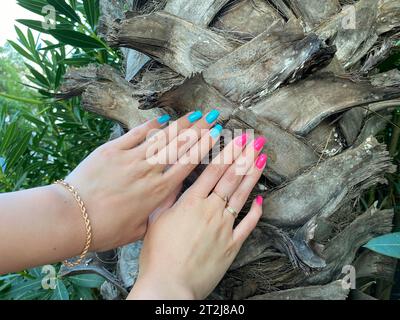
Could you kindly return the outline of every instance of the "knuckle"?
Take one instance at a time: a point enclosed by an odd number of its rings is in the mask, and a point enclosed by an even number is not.
[[[238,189],[234,195],[236,202],[241,203],[245,203],[247,200],[249,196],[249,192],[246,192],[248,191],[242,189]]]
[[[226,172],[224,179],[225,179],[227,183],[231,184],[235,184],[239,181],[239,177],[234,170],[230,170]]]
[[[212,176],[218,176],[218,177],[222,175],[225,169],[223,165],[212,165],[210,166],[209,167],[209,175]]]
[[[98,153],[103,157],[109,159],[115,156],[116,152],[116,150],[110,144],[106,144],[98,148]]]

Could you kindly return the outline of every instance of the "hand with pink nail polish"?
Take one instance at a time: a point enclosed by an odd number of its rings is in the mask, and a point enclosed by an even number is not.
[[[234,223],[237,215],[242,209],[252,190],[260,178],[267,162],[267,156],[260,153],[266,141],[262,136],[249,144],[247,135],[242,135],[230,143],[210,164],[192,187],[185,192],[175,205],[150,223],[145,239],[140,261],[139,277],[128,299],[203,299],[207,297],[221,280],[238,253],[240,248],[257,224],[262,214],[262,206],[263,200],[262,196],[257,196],[249,212],[234,229]],[[245,176],[237,173],[243,170],[243,164],[247,165]]]

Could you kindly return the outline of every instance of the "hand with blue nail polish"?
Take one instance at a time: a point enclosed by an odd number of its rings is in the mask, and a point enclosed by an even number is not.
[[[217,139],[221,134],[223,130],[223,127],[221,125],[217,124],[214,128],[212,128],[210,132],[210,136],[214,139]]]
[[[206,120],[201,111],[195,111],[167,125],[172,118],[166,114],[133,129],[121,137],[105,144],[94,151],[74,170],[64,180],[76,189],[84,203],[91,223],[92,233],[91,251],[106,251],[142,239],[147,229],[149,217],[155,212],[172,205],[180,189],[182,183],[216,142],[220,126],[215,126],[210,133],[214,139],[203,132],[208,132],[212,124],[207,123],[216,117],[215,112]],[[85,235],[81,212],[70,192],[60,185],[52,185],[41,188],[0,195],[0,233],[2,237],[0,248],[1,255],[8,258],[0,260],[0,274],[17,271],[36,266],[64,260],[81,254]],[[176,143],[191,128],[199,135],[192,145],[183,146]],[[189,163],[180,160],[187,154],[195,156]],[[162,154],[177,154],[177,158],[162,158]],[[148,153],[155,145],[157,148],[154,153]],[[153,155],[158,161],[154,162],[150,161]]]
[[[199,120],[203,117],[203,115],[201,111],[196,111],[192,113],[188,116],[188,119],[190,123],[194,123]]]
[[[159,124],[163,125],[169,122],[171,118],[169,115],[162,115],[164,116],[160,116],[157,121],[158,121]]]
[[[217,110],[212,110],[206,117],[206,121],[210,124],[214,123],[218,118],[220,116],[220,112]]]

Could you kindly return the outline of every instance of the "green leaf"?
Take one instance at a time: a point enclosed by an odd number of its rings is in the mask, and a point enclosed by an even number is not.
[[[30,71],[33,76],[46,88],[49,88],[50,86],[50,84],[47,78],[40,73],[31,66],[29,64],[25,64]]]
[[[62,60],[62,62],[68,65],[77,66],[81,66],[86,65],[92,62],[95,62],[95,60],[90,57],[84,57],[80,58],[69,58]]]
[[[65,15],[65,16],[78,23],[81,23],[81,20],[77,14],[71,6],[67,4],[64,0],[48,0],[48,3],[54,6],[58,12],[59,12]]]
[[[24,295],[28,294],[41,289],[41,279],[29,280],[24,279],[24,280],[20,279],[19,278],[17,282],[13,282],[11,287],[9,291],[7,291],[7,297],[10,299],[15,299],[15,300],[19,299]]]
[[[69,293],[63,281],[59,279],[57,279],[55,288],[52,296],[52,300],[69,300]]]
[[[65,72],[65,68],[64,65],[60,64],[58,67],[56,74],[54,86],[55,90],[56,89],[59,87],[61,80],[61,79]]]
[[[27,19],[17,19],[16,21],[24,25],[29,28],[33,29],[40,32],[47,33],[50,31],[48,30],[43,28],[42,22],[37,20]]]
[[[10,158],[8,159],[7,164],[9,167],[13,167],[16,162],[17,162],[27,149],[31,136],[31,132],[26,132],[18,142],[18,146],[17,144],[12,150],[12,153]]]
[[[42,278],[43,276],[41,272],[42,267],[35,267],[37,268],[33,268],[29,270],[28,271],[29,274],[36,278]]]
[[[96,274],[84,274],[80,275],[77,275],[68,277],[67,279],[72,283],[79,286],[87,288],[98,288],[104,283],[105,279],[102,277]]]
[[[76,9],[77,5],[77,4],[76,0],[69,0],[69,2],[72,8],[74,8],[74,11]]]
[[[42,101],[26,98],[9,95],[5,93],[0,92],[0,97],[1,97],[12,100],[24,103],[38,105],[42,105],[43,103]]]
[[[22,7],[30,11],[40,15],[43,15],[42,10],[42,8],[48,4],[46,0],[18,0],[17,3]]]
[[[373,239],[368,242],[364,247],[383,255],[393,257],[399,259],[400,259],[400,232],[396,232],[398,233],[394,233],[381,236]]]
[[[0,145],[0,154],[3,154],[10,144],[15,138],[17,134],[17,124],[16,122],[12,122],[7,128],[7,129],[3,135]]]
[[[99,40],[82,33],[73,30],[59,29],[49,30],[50,34],[62,43],[81,48],[104,48],[104,44],[102,44]]]
[[[16,32],[18,36],[18,40],[26,47],[29,47],[29,44],[25,36],[21,30],[15,25],[14,27]]]
[[[27,59],[31,61],[35,62],[34,56],[33,58],[27,51],[26,51],[16,43],[14,41],[8,40],[9,44],[20,54]]]
[[[96,27],[98,22],[99,16],[99,0],[84,0],[83,2],[86,16],[89,24],[94,31]]]
[[[80,300],[94,300],[94,298],[93,293],[91,288],[87,288],[75,285],[73,287],[75,292],[76,298]]]
[[[46,51],[55,49],[60,48],[64,46],[63,44],[51,44],[53,45],[49,45],[45,47],[39,49],[38,51]]]
[[[28,39],[30,47],[32,50],[36,50],[36,43],[31,30],[29,28],[27,32],[28,34]]]

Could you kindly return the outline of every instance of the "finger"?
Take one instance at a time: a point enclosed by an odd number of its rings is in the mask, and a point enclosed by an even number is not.
[[[242,245],[243,243],[248,237],[257,225],[257,224],[260,219],[262,215],[262,210],[263,200],[262,196],[257,196],[253,203],[251,208],[249,212],[238,225],[235,229],[233,233],[233,240],[239,250]]]
[[[245,151],[241,154],[235,162],[230,166],[217,184],[214,190],[215,194],[225,197],[230,198],[238,187],[249,170],[253,166],[254,162],[258,156],[265,144],[267,140],[263,137],[258,137],[253,143],[246,147]],[[214,198],[214,193],[209,196]]]
[[[261,154],[257,159],[254,164],[239,186],[234,192],[232,196],[229,200],[228,206],[233,209],[236,213],[240,212],[245,204],[255,186],[259,180],[262,174],[267,162],[267,157],[265,154]],[[225,210],[224,214],[225,218],[229,220],[233,226],[236,217],[227,210]]]
[[[134,148],[145,140],[149,132],[156,129],[159,129],[169,122],[170,116],[166,114],[156,119],[154,119],[132,129],[127,133],[119,138],[114,140],[113,144],[114,143],[119,146],[122,150],[126,150]]]
[[[218,154],[207,167],[197,180],[195,184],[191,187],[191,191],[197,194],[202,197],[207,197],[221,178],[226,171],[242,153],[244,147],[245,147],[250,136],[248,133],[244,133],[233,140],[225,147],[223,151]]]
[[[210,129],[216,122],[220,114],[219,110],[212,110],[203,118],[195,123],[194,125],[187,129],[181,131],[178,136],[174,139],[155,156],[160,160],[159,162],[160,164],[173,165],[189,150],[201,139],[203,135],[208,133],[208,129]]]
[[[167,171],[164,174],[167,179],[171,179],[178,183],[182,182],[201,162],[209,153],[209,152],[213,147],[218,142],[223,129],[221,125],[218,124],[205,135],[183,156]]]
[[[186,129],[190,127],[196,122],[201,119],[203,115],[201,111],[195,111],[184,116],[173,122],[167,127],[163,129],[153,133],[152,135],[149,135],[147,140],[135,150],[137,152],[142,155],[143,159],[151,157],[156,154],[166,146],[171,141],[177,137],[179,133]]]

